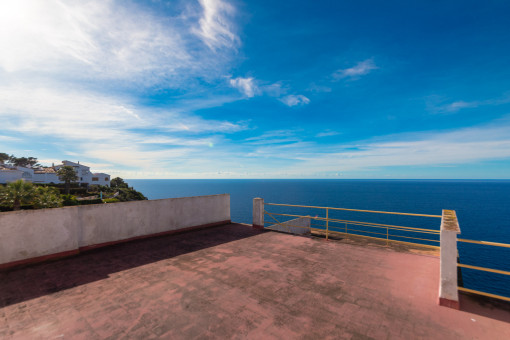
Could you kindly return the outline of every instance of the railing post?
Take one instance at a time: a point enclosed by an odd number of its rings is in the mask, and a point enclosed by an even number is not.
[[[442,216],[440,234],[440,275],[439,298],[439,305],[457,309],[459,309],[458,289],[457,266],[457,258],[458,254],[457,245],[457,234],[460,234],[460,229],[455,210],[442,210]]]
[[[329,240],[329,210],[330,209],[326,208],[326,240]]]
[[[262,229],[264,228],[264,202],[263,198],[254,198],[253,201],[253,228]]]

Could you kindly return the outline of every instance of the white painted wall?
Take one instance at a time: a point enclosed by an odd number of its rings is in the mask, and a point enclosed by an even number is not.
[[[91,185],[98,185],[109,186],[110,184],[110,175],[103,173],[96,173],[89,175],[89,177],[87,179],[87,183],[89,183]]]
[[[33,183],[56,183],[54,184],[65,183],[61,181],[56,173],[34,173],[33,178]]]
[[[0,213],[0,265],[7,263],[73,250],[83,247],[97,245],[102,243],[118,241],[134,237],[170,231],[219,222],[230,221],[230,194],[190,197],[143,201],[139,201],[37,210],[29,210]]]
[[[19,170],[0,170],[0,184],[4,184],[21,179],[23,174],[23,171]]]
[[[230,220],[230,197],[227,193],[223,195],[203,196],[117,203],[104,205],[92,205],[80,207],[80,214],[79,218],[82,222],[81,228],[82,234],[79,246],[81,247],[135,237],[212,223]]]

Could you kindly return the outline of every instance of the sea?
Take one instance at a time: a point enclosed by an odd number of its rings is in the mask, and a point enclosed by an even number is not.
[[[252,214],[253,198],[260,197],[267,203],[274,203],[354,209],[440,215],[443,209],[455,210],[459,221],[461,232],[458,238],[510,244],[510,180],[357,180],[271,179],[133,179],[125,181],[150,199],[158,199],[229,193],[231,198],[231,219],[235,222],[252,224]],[[495,269],[510,271],[510,248],[496,247],[459,242],[459,257],[461,263]],[[329,218],[438,230],[440,225],[440,218],[416,217],[343,211],[329,211]],[[462,268],[462,278],[464,287],[510,297],[510,276]],[[324,209],[265,206],[270,213],[305,215],[325,217]],[[282,215],[274,215],[265,218],[271,221],[275,218],[281,222]],[[406,241],[405,234],[400,234],[396,239]],[[422,243],[438,245],[437,243],[425,241],[416,241]],[[359,226],[355,228],[364,232],[369,230]],[[385,235],[386,229],[376,230]],[[363,234],[377,236],[377,234]]]

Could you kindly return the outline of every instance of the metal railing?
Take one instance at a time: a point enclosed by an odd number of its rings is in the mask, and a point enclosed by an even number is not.
[[[461,268],[466,268],[474,270],[494,273],[504,275],[510,276],[510,271],[507,271],[489,268],[459,263],[456,265]],[[463,287],[459,286],[457,290],[461,291],[481,295],[493,298],[502,299],[500,300],[510,301],[510,297],[494,294],[476,290],[470,289]],[[464,239],[457,239],[458,242],[477,244],[488,246],[501,247],[506,248],[510,248],[510,244],[483,241]]]
[[[442,219],[441,215],[420,214],[365,210],[329,207],[297,205],[270,203],[262,203],[266,206],[275,206],[324,210],[324,216],[317,216],[279,213],[269,212],[264,208],[264,216],[269,216],[270,220],[263,219],[265,229],[274,229],[275,225],[287,228],[307,228],[311,233],[324,234],[327,240],[333,235],[337,234],[344,235],[352,235],[360,237],[383,240],[387,243],[392,242],[415,245],[439,249],[439,237],[440,231],[426,228],[420,228],[378,223],[358,221],[336,218],[332,218],[330,212],[335,211],[357,212],[362,213],[385,214],[405,216],[433,218],[437,218]],[[282,218],[310,218],[310,227],[305,227],[292,224],[292,221],[281,221]],[[411,242],[411,240],[418,240],[422,242]],[[427,244],[433,243],[438,245]]]
[[[350,235],[372,239],[383,240],[387,243],[394,242],[441,250],[440,299],[451,302],[458,307],[458,292],[466,292],[510,302],[510,297],[486,292],[463,287],[457,283],[457,271],[455,267],[502,275],[510,276],[510,271],[460,263],[457,243],[461,242],[494,247],[510,248],[510,244],[456,238],[460,231],[455,211],[443,210],[443,215],[420,214],[328,207],[271,203],[266,203],[258,197],[254,202],[254,225],[279,231],[284,231],[296,233],[296,228],[303,228],[314,234],[324,236],[327,240],[334,235]],[[411,227],[400,225],[369,222],[344,218],[331,217],[335,214],[339,215],[342,211],[351,216],[358,213],[380,214],[441,219],[441,230],[426,228]],[[314,213],[306,215],[294,213],[268,212],[265,206],[285,207],[292,212],[301,209],[311,209]],[[322,216],[315,215],[316,210],[323,210]]]

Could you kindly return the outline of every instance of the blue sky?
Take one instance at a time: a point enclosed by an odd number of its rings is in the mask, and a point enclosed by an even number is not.
[[[46,165],[65,159],[91,165],[91,169],[129,178],[510,178],[510,2],[504,1],[224,1],[217,0],[181,1],[73,1],[3,0],[0,4],[0,152],[39,158]]]

